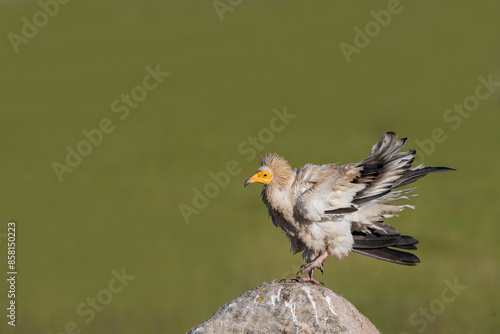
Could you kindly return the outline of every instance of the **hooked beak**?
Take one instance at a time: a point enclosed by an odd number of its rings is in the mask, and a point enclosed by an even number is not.
[[[272,178],[272,174],[270,172],[261,170],[262,171],[259,171],[247,180],[245,182],[245,187],[250,184],[253,183],[261,183],[265,185],[267,185],[271,182]]]
[[[245,188],[248,186],[246,185],[248,185],[255,182],[255,180],[253,179],[255,175],[253,176],[247,180],[246,180],[244,184]]]

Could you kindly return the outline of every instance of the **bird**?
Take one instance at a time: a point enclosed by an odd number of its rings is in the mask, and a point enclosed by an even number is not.
[[[418,195],[410,194],[415,188],[403,188],[431,173],[456,170],[448,167],[426,167],[422,164],[412,167],[416,154],[416,150],[400,151],[408,138],[400,138],[393,132],[386,132],[374,147],[368,157],[360,162],[346,165],[330,164],[317,165],[309,164],[294,170],[284,158],[274,153],[265,155],[261,158],[260,167],[255,174],[245,181],[244,186],[254,183],[263,184],[261,196],[274,225],[284,231],[291,244],[291,253],[302,253],[302,260],[307,263],[302,265],[297,275],[304,274],[307,276],[281,280],[286,283],[303,283],[324,284],[312,277],[316,267],[323,273],[323,261],[330,255],[342,260],[352,252],[402,265],[413,266],[420,262],[419,258],[408,250],[416,250],[417,239],[407,235],[403,235],[395,228],[385,223],[384,219],[393,217],[406,208],[415,209],[413,205],[392,203],[401,200],[407,200]]]

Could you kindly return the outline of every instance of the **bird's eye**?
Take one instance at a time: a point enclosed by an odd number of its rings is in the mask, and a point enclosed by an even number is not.
[[[264,177],[267,177],[267,174],[264,174]]]

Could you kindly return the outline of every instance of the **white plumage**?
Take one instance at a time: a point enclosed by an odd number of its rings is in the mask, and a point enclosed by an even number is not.
[[[389,225],[383,223],[384,218],[392,217],[405,208],[414,208],[410,205],[395,205],[390,203],[399,200],[408,200],[411,196],[407,196],[413,189],[399,189],[430,173],[453,169],[442,167],[425,167],[421,165],[411,168],[416,151],[399,152],[407,138],[400,139],[392,132],[388,132],[374,145],[368,158],[357,164],[341,165],[330,164],[321,166],[308,164],[298,169],[292,169],[286,160],[275,154],[263,156],[258,172],[245,182],[245,186],[255,182],[264,184],[262,197],[274,224],[285,232],[291,243],[291,248],[294,253],[303,252],[302,257],[308,263],[300,273],[308,273],[307,277],[287,281],[320,283],[312,278],[315,267],[322,269],[322,262],[331,253],[341,260],[352,251],[391,262],[408,265],[414,265],[420,261],[415,255],[394,249],[416,249],[417,240],[408,236],[401,236],[398,231]]]

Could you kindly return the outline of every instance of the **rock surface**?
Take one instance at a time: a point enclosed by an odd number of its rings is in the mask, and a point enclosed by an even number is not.
[[[310,284],[288,283],[264,283],[258,287],[245,293],[233,300],[225,304],[207,321],[191,329],[189,334],[214,333],[339,333],[364,334],[379,333],[375,326],[348,301],[327,288]]]

